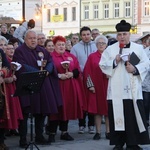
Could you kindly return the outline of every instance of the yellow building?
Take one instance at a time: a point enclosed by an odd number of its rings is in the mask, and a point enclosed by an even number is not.
[[[115,26],[120,20],[124,19],[132,25],[131,33],[134,34],[136,34],[137,33],[142,35],[145,31],[146,32],[150,31],[149,22],[150,24],[150,0],[82,0],[80,1],[81,5],[81,26],[86,26],[88,25],[91,29],[96,28],[98,28],[102,33],[111,31],[110,32],[114,31],[115,33]]]
[[[97,28],[102,32],[115,31],[115,26],[121,19],[125,19],[127,21],[132,24],[133,14],[132,7],[133,9],[133,4],[132,0],[93,0],[81,0],[81,26],[89,25],[91,28]]]

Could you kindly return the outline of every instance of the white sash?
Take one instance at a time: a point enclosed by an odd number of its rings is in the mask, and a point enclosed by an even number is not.
[[[122,61],[117,67],[117,72],[114,71],[113,77],[111,82],[112,98],[113,107],[114,121],[115,131],[124,131],[125,129],[124,117],[123,102],[123,97],[122,99],[123,93],[123,71],[124,73],[123,68],[121,63],[123,63]],[[138,108],[137,103],[137,97],[138,85],[137,77],[135,77],[131,74],[130,76],[131,90],[132,95],[133,103],[136,119],[140,133],[146,131],[145,127],[142,120],[141,115]]]
[[[122,95],[123,95],[123,90],[122,92],[123,88],[122,89],[123,85],[123,71],[122,66],[120,62],[117,67],[117,72],[114,71],[113,77],[112,79],[113,81],[111,82],[112,98],[113,107],[114,121],[115,131],[124,131],[125,129],[124,116]]]
[[[141,115],[138,108],[137,103],[137,95],[138,87],[137,82],[138,84],[137,77],[134,77],[132,74],[130,77],[131,81],[131,85],[132,95],[134,108],[136,119],[140,133],[146,131],[145,127],[142,120]]]

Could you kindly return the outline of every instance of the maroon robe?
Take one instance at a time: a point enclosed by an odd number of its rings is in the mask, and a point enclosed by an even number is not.
[[[105,74],[103,74],[99,66],[100,58],[101,60],[101,55],[99,51],[93,52],[95,53],[90,54],[85,65],[83,72],[84,84],[86,92],[87,102],[87,111],[90,113],[102,115],[108,115],[108,109],[106,97],[107,95],[107,91],[108,79]],[[89,76],[90,76],[92,81],[94,85],[95,91],[95,93],[93,93],[88,89],[86,83],[88,75]]]
[[[82,118],[83,116],[83,101],[85,101],[85,96],[83,84],[81,77],[81,73],[78,78],[72,78],[64,80],[59,80],[61,91],[63,99],[63,112],[60,112],[59,117],[52,117],[56,119],[56,118],[62,120],[68,120]],[[69,70],[69,72],[71,72],[75,69],[78,69],[80,72],[79,64],[76,57],[73,55],[67,52],[62,53],[64,54],[59,54],[55,51],[51,53],[55,65],[57,69],[57,72],[61,74],[61,73],[65,73],[67,71],[62,67],[61,62],[64,61],[70,61]]]
[[[6,100],[7,103],[9,115],[9,118],[5,118],[5,121],[1,123],[1,125],[0,126],[6,129],[17,129],[19,125],[19,120],[23,120],[23,117],[21,108],[20,104],[19,99],[18,97],[12,97],[13,93],[14,94],[16,87],[14,82],[10,83],[5,83],[5,92],[6,96],[5,94],[6,97],[4,98],[7,98],[7,102]],[[8,78],[12,76],[12,72],[10,71],[8,75],[5,77]],[[10,58],[7,58],[9,63],[10,62],[11,62]]]

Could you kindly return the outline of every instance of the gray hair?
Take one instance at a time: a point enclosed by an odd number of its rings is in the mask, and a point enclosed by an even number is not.
[[[8,44],[8,40],[3,36],[0,35],[0,41],[5,41],[6,44]]]
[[[96,31],[98,31],[100,33],[99,29],[95,28],[94,30],[93,28],[91,32]]]
[[[104,40],[106,44],[108,44],[108,40],[104,35],[100,35],[96,37],[95,40],[96,46],[97,44],[101,38],[102,39]]]
[[[37,32],[37,36],[42,35],[45,37],[45,34],[41,32]]]
[[[28,29],[25,34],[24,38],[26,38],[27,35],[31,32],[36,34],[37,37],[37,35],[36,31],[32,30],[33,29]]]

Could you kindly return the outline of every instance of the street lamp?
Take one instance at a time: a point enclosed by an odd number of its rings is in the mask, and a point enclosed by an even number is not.
[[[36,6],[36,10],[35,8],[36,14],[35,18],[38,20],[40,19],[40,20],[41,25],[40,23],[41,31],[42,33],[43,29],[43,10],[42,12],[43,6],[41,1],[41,7],[39,4],[35,4]]]

